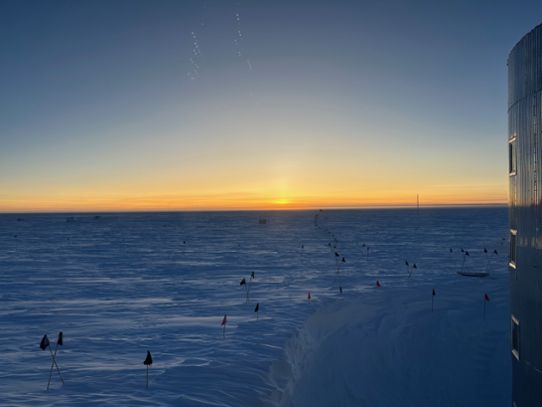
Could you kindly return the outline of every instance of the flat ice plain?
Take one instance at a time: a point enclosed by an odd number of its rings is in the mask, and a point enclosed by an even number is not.
[[[507,254],[507,209],[503,207],[481,208],[444,208],[276,212],[88,214],[0,214],[0,406],[26,405],[47,406],[426,406],[507,406],[511,404],[511,378]],[[57,356],[66,383],[63,387],[55,374],[50,392],[45,391],[51,363],[49,352],[40,350],[39,341],[44,333],[54,341],[59,330],[64,332],[64,343]],[[462,266],[466,270],[490,270],[490,277],[482,279],[457,276]],[[145,389],[144,357],[149,349],[155,361],[149,372],[150,389]],[[238,284],[244,276],[250,287],[248,305],[244,287]],[[220,324],[225,313],[229,318],[224,339]],[[405,259],[417,266],[409,279]],[[335,249],[345,260],[337,271]],[[483,294],[491,296],[483,318]],[[332,233],[338,240],[336,249],[328,247]],[[432,288],[436,291],[433,313],[431,309]],[[462,248],[470,252],[463,266]],[[252,310],[260,302],[259,319]],[[319,213],[319,227],[315,227],[314,215]],[[268,224],[259,224],[259,218],[268,218]]]

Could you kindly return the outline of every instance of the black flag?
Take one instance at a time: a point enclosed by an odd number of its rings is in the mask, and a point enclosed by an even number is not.
[[[433,297],[436,296],[436,292],[434,288],[432,290],[432,295]]]
[[[147,351],[147,355],[143,363],[144,363],[144,365],[148,366],[152,365],[153,361],[150,351]]]
[[[346,262],[345,257],[342,257],[342,262],[345,263]]]
[[[413,269],[417,269],[417,267],[415,263],[414,263],[412,267]]]
[[[496,249],[492,252],[496,255],[498,255],[498,253]]]
[[[246,284],[246,282],[245,278],[241,278],[243,279],[240,281],[240,284],[241,286]]]
[[[259,312],[259,303],[257,303],[255,307],[254,312],[257,312],[255,313]]]
[[[488,253],[487,248],[485,248],[483,249],[484,253],[488,254],[486,253]]]
[[[61,330],[58,335],[57,341],[57,345],[62,346],[63,344],[63,333]]]
[[[409,263],[406,259],[405,261],[405,264],[408,268],[409,264]]]
[[[251,273],[251,279],[254,279],[255,277],[255,273],[253,270]]]
[[[44,350],[48,347],[49,347],[50,343],[48,338],[47,335],[44,335],[40,343],[40,347],[43,351]]]

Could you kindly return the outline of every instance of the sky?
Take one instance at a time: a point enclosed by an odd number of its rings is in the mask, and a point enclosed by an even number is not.
[[[227,0],[205,1],[126,0],[50,1],[0,0],[0,212],[54,211],[290,209],[414,205],[418,193],[421,205],[506,203],[507,195],[507,83],[506,58],[518,39],[542,21],[542,1],[362,1]]]

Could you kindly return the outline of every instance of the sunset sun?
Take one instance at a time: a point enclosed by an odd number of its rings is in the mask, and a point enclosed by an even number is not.
[[[281,205],[281,206],[290,204],[291,203],[290,199],[284,198],[278,198],[280,199],[275,199],[273,202],[273,204],[277,205]]]

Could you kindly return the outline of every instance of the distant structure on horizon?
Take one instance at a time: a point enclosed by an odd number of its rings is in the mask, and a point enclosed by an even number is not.
[[[542,196],[539,185],[542,178],[542,23],[522,38],[511,51],[508,58],[508,128],[510,249],[509,254],[511,310],[512,391],[512,406],[517,407],[542,406]]]

